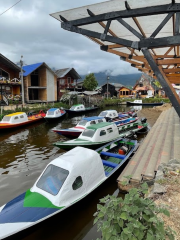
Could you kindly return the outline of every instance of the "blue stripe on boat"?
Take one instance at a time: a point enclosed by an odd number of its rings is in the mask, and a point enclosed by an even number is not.
[[[125,159],[125,157],[127,156],[118,154],[107,152],[103,152],[103,150],[100,154],[105,156],[114,157],[120,159]]]
[[[28,222],[34,222],[39,220],[57,211],[59,211],[59,209],[52,208],[36,207],[23,207],[24,200],[25,196],[26,193],[23,193],[6,204],[2,211],[0,213],[0,224],[9,223]]]

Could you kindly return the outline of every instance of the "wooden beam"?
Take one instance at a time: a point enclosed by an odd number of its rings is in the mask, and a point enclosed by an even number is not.
[[[164,57],[168,55],[169,53],[173,48],[174,47],[170,47],[166,53],[165,52]]]
[[[162,69],[164,73],[174,73],[180,71],[180,68],[174,68],[170,69],[171,68],[167,69]]]
[[[108,45],[109,50],[110,49],[119,48],[125,47],[125,46],[118,44],[111,44],[113,45]],[[133,48],[133,50],[134,50],[134,49]]]
[[[179,64],[180,62],[180,58],[176,58],[172,59],[168,59],[160,60],[156,60],[157,64],[160,65],[170,65]]]
[[[179,84],[180,84],[180,77],[167,77],[167,79],[168,79],[170,83]]]

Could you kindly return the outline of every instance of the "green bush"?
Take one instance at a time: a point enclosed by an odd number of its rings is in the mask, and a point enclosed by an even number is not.
[[[101,230],[103,240],[163,240],[168,239],[173,240],[175,232],[169,227],[165,227],[163,221],[159,215],[162,214],[169,216],[169,213],[165,207],[161,207],[157,206],[153,201],[148,198],[144,197],[147,192],[148,188],[147,184],[145,182],[139,189],[133,188],[126,194],[124,199],[113,196],[107,196],[99,201],[104,205],[98,204],[97,207],[98,211],[94,214],[95,218],[94,223],[98,222],[97,223],[98,227],[98,231]]]

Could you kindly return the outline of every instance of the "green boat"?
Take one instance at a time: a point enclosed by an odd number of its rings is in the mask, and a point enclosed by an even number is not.
[[[54,143],[54,145],[60,148],[65,150],[69,150],[75,147],[79,146],[91,149],[96,149],[121,137],[127,137],[136,133],[141,132],[147,129],[148,125],[147,123],[142,121],[143,122],[136,122],[122,126],[118,128],[115,123],[101,122],[103,123],[94,124],[88,127],[81,134],[77,139],[62,142],[58,142]]]

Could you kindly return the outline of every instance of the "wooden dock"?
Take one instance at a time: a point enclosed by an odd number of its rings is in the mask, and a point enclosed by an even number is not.
[[[158,167],[160,163],[167,163],[171,159],[180,159],[180,119],[177,114],[173,107],[170,109],[165,111],[161,113],[161,114],[141,145],[135,154],[117,180],[118,182],[118,186],[120,190],[127,191],[131,187],[142,183],[143,181],[152,180],[155,178]],[[126,176],[131,176],[128,186],[123,186],[122,182],[127,181]]]

